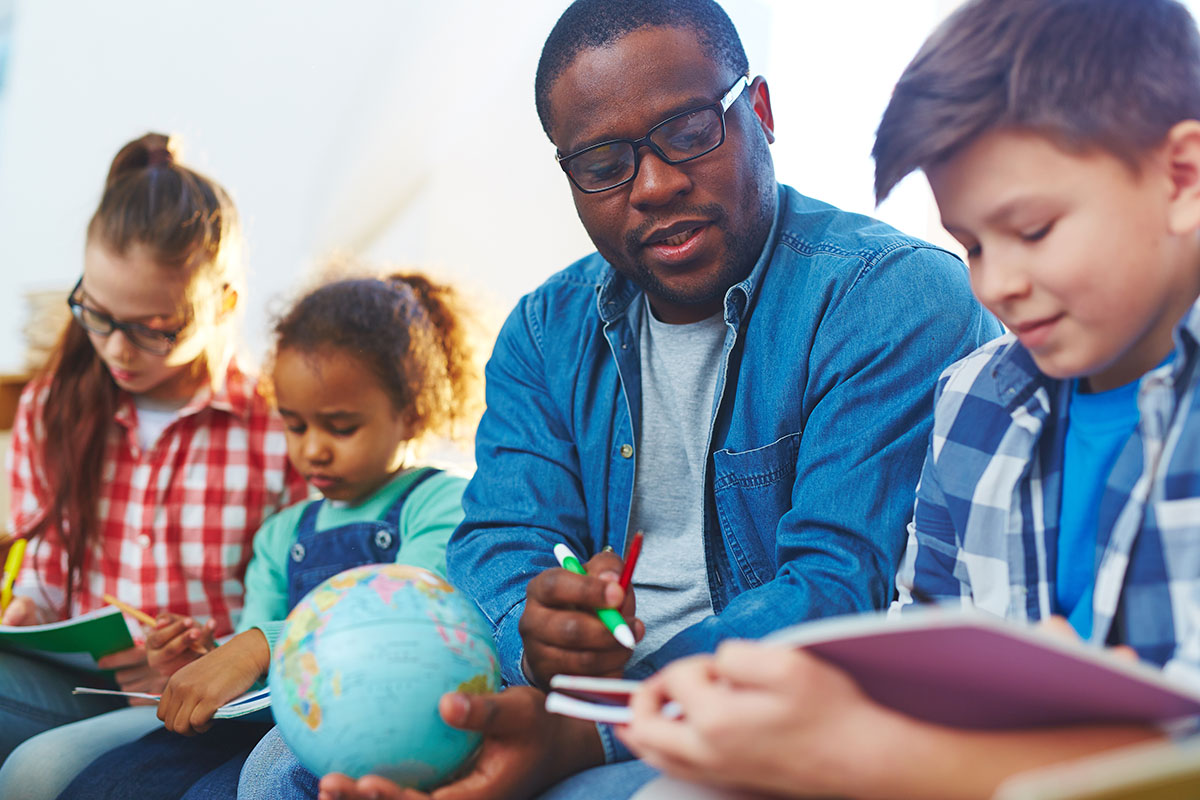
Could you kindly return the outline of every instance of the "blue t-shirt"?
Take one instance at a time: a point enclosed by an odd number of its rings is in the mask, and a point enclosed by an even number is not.
[[[1079,381],[1072,381],[1064,450],[1056,580],[1056,611],[1064,615],[1082,638],[1089,638],[1092,627],[1092,598],[1095,575],[1099,507],[1109,475],[1120,453],[1138,425],[1137,395],[1140,379],[1108,391],[1090,394],[1079,391]]]

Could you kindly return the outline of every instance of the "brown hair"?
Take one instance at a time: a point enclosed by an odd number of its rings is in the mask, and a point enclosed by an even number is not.
[[[215,318],[209,313],[220,301],[214,286],[239,287],[242,279],[240,230],[235,209],[226,192],[213,181],[175,162],[174,142],[163,134],[150,133],[123,146],[111,164],[100,203],[87,228],[87,242],[100,244],[115,254],[124,255],[132,246],[145,246],[156,263],[167,269],[185,269],[193,272],[188,294],[194,319]],[[120,392],[83,328],[72,319],[64,331],[40,377],[48,391],[42,410],[45,437],[41,445],[47,482],[46,517],[29,535],[57,537],[68,555],[68,579],[63,611],[69,614],[74,590],[82,583],[89,544],[100,535],[98,507],[105,454]],[[229,343],[227,337],[213,336],[210,348],[195,366],[211,372],[223,366]]]
[[[1034,131],[1075,152],[1097,147],[1114,154],[1136,170],[1140,157],[1163,141],[1172,126],[1186,119],[1200,119],[1200,38],[1188,9],[1173,0],[972,0],[958,9],[929,37],[899,79],[877,131],[874,147],[876,199],[881,202],[895,185],[910,172],[942,163],[989,130],[1007,128]]]
[[[390,397],[396,410],[410,415],[414,442],[433,434],[459,439],[471,436],[482,410],[482,384],[477,339],[464,298],[458,291],[421,273],[396,273],[383,278],[344,279],[323,285],[301,298],[276,324],[276,353],[288,348],[307,355],[332,350],[357,359],[377,378]]]

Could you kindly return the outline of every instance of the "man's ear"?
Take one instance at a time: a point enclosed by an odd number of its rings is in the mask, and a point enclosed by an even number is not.
[[[1200,120],[1186,120],[1175,124],[1168,133],[1160,150],[1165,162],[1169,182],[1168,227],[1171,232],[1180,235],[1192,234],[1200,230]]]
[[[750,94],[752,107],[769,144],[775,142],[773,115],[770,101],[769,90],[765,79],[761,76],[757,76],[751,83],[747,90]]]

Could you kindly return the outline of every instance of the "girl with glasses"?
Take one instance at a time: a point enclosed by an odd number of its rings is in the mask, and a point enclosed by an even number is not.
[[[14,426],[9,463],[12,535],[28,540],[23,567],[1,622],[7,625],[31,625],[69,618],[103,607],[107,593],[162,620],[181,620],[199,649],[232,631],[242,604],[241,576],[249,559],[253,533],[268,515],[306,494],[302,477],[288,465],[283,427],[234,358],[235,314],[243,281],[240,228],[228,194],[212,180],[177,163],[169,138],[149,133],[121,148],[112,162],[100,202],[87,228],[83,275],[68,300],[73,316],[47,365],[23,393]],[[153,706],[119,708],[109,699],[71,695],[74,685],[96,685],[101,676],[0,651],[0,759],[34,735],[53,728],[9,757],[0,771],[0,796],[52,797],[97,754],[157,726]],[[141,643],[99,661],[123,690],[158,693],[166,683]]]
[[[289,611],[326,578],[364,564],[397,562],[444,576],[447,539],[462,520],[463,478],[421,464],[419,445],[431,436],[470,438],[482,408],[482,379],[476,357],[478,332],[458,291],[418,273],[335,281],[306,294],[277,324],[271,388],[286,427],[290,460],[322,497],[292,506],[270,518],[255,536],[254,555],[246,574],[246,606],[235,637],[211,652],[198,658],[174,625],[161,625],[148,639],[183,663],[170,679],[157,709],[165,727],[98,757],[59,796],[59,800],[137,797],[141,800],[232,800],[241,782],[259,796],[272,798],[316,797],[318,777],[302,767],[278,734],[244,720],[212,721],[213,710],[251,688],[268,673],[272,651]],[[388,686],[378,686],[381,720],[409,712],[390,703]]]

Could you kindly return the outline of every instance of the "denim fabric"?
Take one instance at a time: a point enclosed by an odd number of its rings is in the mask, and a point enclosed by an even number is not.
[[[59,796],[60,800],[229,800],[235,796],[238,778],[243,761],[254,745],[268,731],[269,723],[218,720],[206,734],[186,738],[162,728],[125,745],[112,749],[91,763]]]
[[[658,771],[640,761],[626,761],[621,763],[608,764],[583,771],[560,782],[538,797],[538,800],[595,800],[600,797],[606,800],[625,800],[631,797],[645,784],[658,776]]]
[[[96,758],[109,750],[139,738],[161,726],[154,706],[133,706],[119,709],[48,730],[26,741],[11,753],[0,769],[0,798],[19,798],[23,800],[54,800],[78,774]]]
[[[357,521],[323,530],[317,530],[318,513],[325,500],[319,499],[308,503],[299,521],[296,540],[290,549],[288,564],[288,609],[292,608],[312,589],[328,578],[344,570],[363,565],[394,562],[401,545],[400,516],[405,502],[414,489],[442,470],[426,468],[413,478],[382,519]]]
[[[318,778],[301,765],[285,743],[276,727],[266,734],[250,754],[243,765],[236,800],[311,800],[318,796]]]
[[[1002,331],[972,296],[965,266],[950,254],[864,216],[849,214],[780,186],[777,214],[763,252],[748,278],[725,292],[726,334],[709,437],[703,537],[714,616],[683,630],[629,673],[637,678],[678,657],[713,649],[723,638],[759,636],[806,619],[885,608],[889,603],[931,422],[933,390],[941,370]],[[465,518],[446,549],[450,580],[473,596],[493,625],[505,681],[525,684],[519,627],[528,579],[556,564],[551,548],[561,540],[586,560],[607,545],[622,553],[628,526],[641,396],[638,341],[626,313],[642,292],[595,253],[558,274],[520,301],[503,326],[487,368],[487,409],[476,435],[477,470],[464,495]],[[628,756],[616,740],[604,735],[608,760]]]
[[[714,616],[682,631],[643,663],[642,675],[684,655],[711,650],[726,637],[757,637],[801,620],[887,607],[929,431],[934,385],[943,368],[1000,333],[999,325],[971,296],[966,268],[956,257],[866,217],[847,213],[780,186],[778,211],[764,251],[749,277],[726,292],[726,340],[715,395],[707,466],[704,544]],[[465,518],[448,545],[447,558],[450,580],[473,596],[494,626],[505,681],[526,684],[520,666],[523,647],[518,630],[528,579],[556,564],[551,548],[562,540],[586,560],[608,544],[622,553],[630,508],[641,394],[637,337],[625,314],[642,292],[595,254],[562,271],[519,302],[502,329],[487,368],[487,408],[476,437],[477,470],[464,495]]]
[[[125,699],[92,695],[73,695],[70,691],[77,686],[103,686],[116,689],[115,684],[93,672],[80,670],[10,651],[0,651],[0,761],[4,760],[18,745],[30,738],[52,728],[127,706]]]

